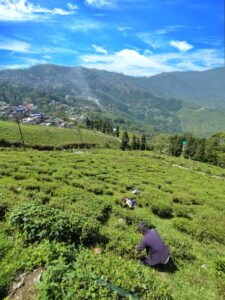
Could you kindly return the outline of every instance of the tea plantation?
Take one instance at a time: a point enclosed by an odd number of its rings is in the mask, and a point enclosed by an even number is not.
[[[80,129],[80,134],[77,128],[71,129],[59,128],[53,127],[49,127],[33,125],[26,125],[21,123],[21,128],[23,135],[25,145],[32,146],[36,145],[40,146],[44,146],[57,147],[64,146],[70,144],[79,144],[83,143],[94,144],[98,147],[103,147],[118,148],[120,143],[119,139],[111,135],[103,134],[100,132],[84,129]],[[12,143],[21,142],[21,139],[19,131],[18,126],[16,122],[12,122],[0,121],[0,139]]]
[[[21,273],[30,272],[35,268],[43,267],[44,271],[37,290],[36,298],[40,300],[55,299],[185,299],[224,299],[225,293],[225,170],[217,167],[182,159],[178,159],[146,151],[92,150],[69,152],[54,151],[48,152],[13,150],[1,149],[0,155],[0,299],[7,298],[13,284]],[[171,251],[173,259],[168,266],[152,268],[141,265],[138,259],[138,254],[135,249],[141,238],[135,229],[140,221],[144,221],[157,229]],[[121,199],[125,196],[136,198],[137,204],[134,210],[127,210],[121,203]],[[140,189],[140,195],[133,197],[131,192],[134,187]],[[102,253],[95,254],[95,248],[102,248]]]

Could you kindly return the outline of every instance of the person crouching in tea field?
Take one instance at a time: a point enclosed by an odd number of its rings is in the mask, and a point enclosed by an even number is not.
[[[136,204],[136,201],[132,199],[128,198],[124,197],[126,198],[123,198],[122,200],[125,204],[127,207],[127,208],[131,209],[135,209],[134,208]]]
[[[145,223],[141,222],[138,226],[138,230],[141,234],[145,235],[144,236],[140,244],[140,245],[137,246],[137,250],[141,252],[142,250],[146,249],[146,251],[147,257],[145,257],[141,258],[141,263],[142,263],[146,265],[152,266],[160,264],[166,264],[169,262],[170,258],[170,252],[168,246],[165,245],[157,231],[154,229],[149,229],[146,225]]]

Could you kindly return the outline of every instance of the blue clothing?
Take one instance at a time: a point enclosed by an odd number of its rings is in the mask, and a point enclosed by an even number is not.
[[[132,207],[134,207],[136,203],[136,201],[132,199],[130,199],[131,201]]]
[[[161,238],[155,229],[151,229],[146,231],[140,245],[137,248],[138,251],[142,251],[142,250],[146,249],[147,255],[147,259],[146,257],[145,264],[152,266],[158,264],[163,264],[166,260],[170,254],[169,248],[163,242]]]

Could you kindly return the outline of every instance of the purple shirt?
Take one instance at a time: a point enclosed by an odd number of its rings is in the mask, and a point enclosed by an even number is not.
[[[146,249],[147,255],[147,260],[149,264],[150,265],[154,265],[162,263],[164,263],[170,254],[169,249],[163,242],[161,238],[155,229],[151,229],[146,231],[140,245],[137,248],[138,251],[142,251],[142,250]]]

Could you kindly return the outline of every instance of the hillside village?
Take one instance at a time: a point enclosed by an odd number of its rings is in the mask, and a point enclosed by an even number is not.
[[[61,128],[70,127],[74,125],[76,123],[84,119],[84,116],[79,116],[74,113],[69,115],[70,111],[67,109],[70,107],[64,107],[65,111],[68,115],[68,118],[69,122],[67,122],[63,119],[58,117],[53,117],[43,113],[40,110],[35,104],[31,103],[24,103],[17,106],[12,105],[7,103],[3,101],[0,101],[0,118],[13,121],[17,118],[19,118],[22,123],[34,125],[49,126],[56,126]],[[56,101],[51,101],[53,105],[58,104],[54,102]]]

